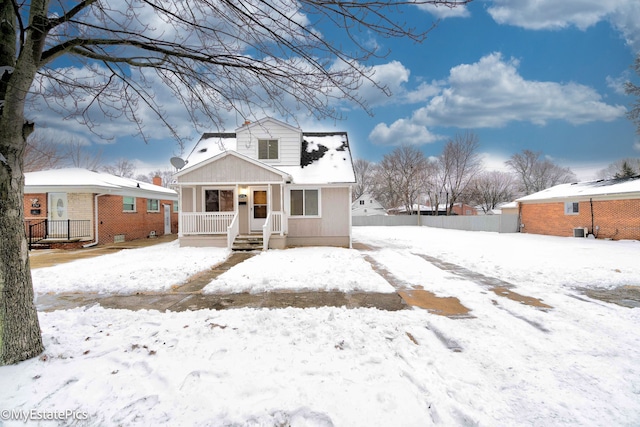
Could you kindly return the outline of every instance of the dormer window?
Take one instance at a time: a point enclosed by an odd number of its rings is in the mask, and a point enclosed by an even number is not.
[[[258,142],[258,158],[261,160],[275,160],[279,159],[279,147],[278,140],[274,139],[259,139]]]

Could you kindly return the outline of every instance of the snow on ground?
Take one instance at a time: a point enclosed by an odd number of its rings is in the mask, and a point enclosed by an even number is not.
[[[229,250],[220,248],[201,248],[179,247],[178,240],[138,249],[128,249],[96,258],[82,259],[55,266],[31,270],[35,293],[87,292],[129,294],[141,291],[167,291],[174,285],[179,285],[196,272],[204,270],[224,260],[229,254]]]
[[[319,290],[348,292],[353,291],[381,292],[386,293],[394,292],[394,288],[374,271],[357,250],[350,249],[323,247],[297,248],[283,250],[273,250],[261,253],[224,273],[204,288],[203,293],[222,293],[245,292],[257,293],[278,290],[293,290],[308,291]]]
[[[34,411],[35,415],[51,415],[51,411],[66,411],[86,419],[76,425],[90,425],[411,426],[494,425],[517,426],[577,425],[594,426],[640,426],[640,311],[587,298],[576,287],[638,286],[640,278],[640,242],[612,242],[518,234],[509,235],[407,227],[355,227],[355,239],[378,248],[367,253],[408,286],[422,286],[440,296],[457,296],[474,317],[453,320],[418,309],[388,312],[371,309],[245,309],[172,313],[114,310],[96,307],[39,314],[46,350],[42,357],[0,368],[0,418],[15,418],[22,411]],[[435,267],[419,255],[432,256],[516,285],[514,291],[542,299],[554,307],[546,311],[501,297],[475,281]],[[343,275],[371,274],[367,267],[349,257],[331,257],[335,268],[323,270],[325,283],[340,282]],[[66,281],[79,283],[107,257],[100,257],[59,273]],[[254,271],[254,265],[244,264],[256,282],[273,276],[270,271]],[[284,279],[290,266],[286,258],[265,258],[280,268]],[[168,250],[163,257],[154,257],[159,267],[175,254]],[[6,426],[25,425],[20,421],[4,421]],[[130,288],[141,283],[134,273]],[[126,250],[129,258],[142,249]],[[296,263],[305,257],[293,256]]]

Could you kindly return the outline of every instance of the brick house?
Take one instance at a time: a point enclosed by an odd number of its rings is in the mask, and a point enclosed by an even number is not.
[[[71,168],[25,173],[24,210],[26,234],[31,244],[44,243],[51,247],[73,248],[125,241],[176,233],[178,229],[178,197],[175,191],[161,186],[162,182],[159,177],[154,178],[154,184],[78,168]]]
[[[517,199],[521,232],[560,236],[585,236],[592,235],[597,238],[640,240],[640,175],[632,178],[627,178],[563,184]]]

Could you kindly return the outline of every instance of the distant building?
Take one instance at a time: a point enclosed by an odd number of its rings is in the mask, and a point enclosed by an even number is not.
[[[358,198],[352,203],[351,208],[351,212],[352,216],[366,216],[383,215],[387,215],[387,213],[383,206],[369,193],[365,193]]]

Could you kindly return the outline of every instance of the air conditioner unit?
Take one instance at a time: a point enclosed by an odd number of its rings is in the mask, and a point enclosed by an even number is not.
[[[573,236],[576,237],[580,237],[584,238],[588,236],[588,229],[585,227],[579,227],[577,228],[573,228]]]

